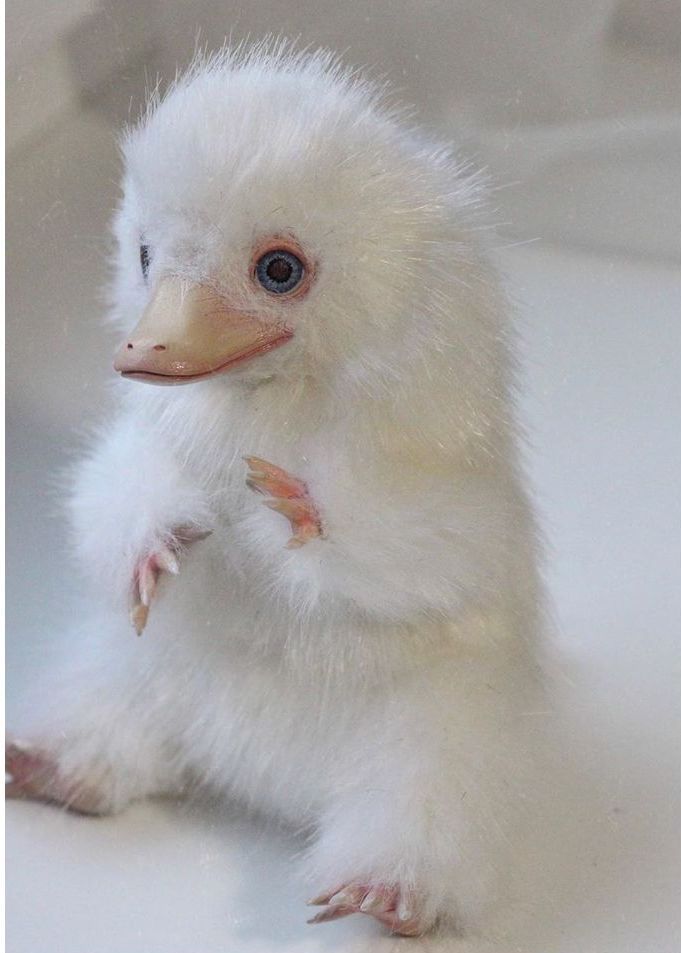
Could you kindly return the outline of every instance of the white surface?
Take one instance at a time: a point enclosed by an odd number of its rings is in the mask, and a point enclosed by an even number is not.
[[[547,953],[672,953],[681,947],[681,845],[677,818],[681,809],[681,707],[679,700],[681,609],[679,556],[681,445],[678,420],[681,403],[681,276],[664,267],[584,257],[534,245],[504,254],[514,287],[523,300],[526,367],[523,412],[534,434],[530,464],[552,549],[548,575],[557,613],[565,677],[558,687],[567,772],[556,785],[556,799],[516,871],[517,910],[499,924],[496,945],[477,940],[394,941],[361,917],[316,928],[305,926],[306,908],[292,869],[297,842],[216,805],[143,804],[114,819],[87,821],[35,804],[8,805],[8,953],[121,953],[218,953],[381,950],[407,942],[410,949],[467,951],[492,949]],[[43,636],[60,637],[69,613],[60,591],[75,591],[60,553],[42,541],[58,546],[60,527],[35,506],[45,482],[41,461],[56,459],[62,434],[52,429],[47,443],[38,434],[18,457],[10,540],[24,554],[10,579],[10,686],[18,695],[35,667],[33,655]]]

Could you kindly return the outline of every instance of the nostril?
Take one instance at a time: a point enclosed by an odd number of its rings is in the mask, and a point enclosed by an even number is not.
[[[133,345],[132,343],[128,343],[127,345],[127,349],[133,349]]]
[[[157,344],[152,348],[156,351],[164,351],[166,350],[166,346],[159,344]]]

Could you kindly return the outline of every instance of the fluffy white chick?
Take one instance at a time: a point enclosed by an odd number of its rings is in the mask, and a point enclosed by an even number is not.
[[[71,502],[76,547],[97,606],[84,624],[90,650],[39,694],[27,743],[9,745],[10,794],[54,800],[85,812],[116,812],[136,799],[205,785],[303,828],[310,837],[304,864],[319,922],[363,911],[398,933],[419,934],[437,923],[467,925],[502,894],[498,875],[509,871],[533,772],[532,742],[523,713],[537,691],[538,605],[535,534],[518,467],[509,308],[476,226],[481,184],[444,151],[406,126],[371,85],[340,69],[333,56],[294,54],[279,46],[200,58],[124,139],[124,196],[116,221],[117,253],[112,312],[125,337],[118,356],[120,411],[106,426],[75,477]]]

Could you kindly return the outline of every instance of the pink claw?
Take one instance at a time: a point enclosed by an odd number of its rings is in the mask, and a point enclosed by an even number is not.
[[[374,917],[396,935],[415,936],[423,934],[428,926],[422,919],[412,891],[403,891],[398,885],[351,883],[337,889],[324,893],[307,902],[311,905],[322,905],[326,907],[307,922],[311,924],[329,922],[356,913],[362,913]]]
[[[246,480],[247,485],[255,491],[272,498],[265,501],[265,505],[286,517],[290,523],[293,535],[287,544],[287,548],[299,548],[311,540],[324,535],[320,515],[310,496],[305,482],[263,459],[251,455],[244,458],[249,468]]]
[[[156,595],[160,577],[163,572],[176,576],[180,570],[179,557],[185,545],[204,538],[211,534],[195,527],[182,526],[175,529],[169,534],[167,542],[160,545],[158,549],[148,554],[137,563],[134,572],[131,599],[130,620],[138,636],[142,634],[147,622],[151,605]]]
[[[64,777],[61,773],[56,760],[44,751],[8,738],[6,742],[5,761],[5,770],[7,778],[5,786],[5,797],[11,799],[29,799],[58,804],[78,813],[89,814],[100,814],[103,809],[103,799],[95,788]]]
[[[150,607],[156,594],[160,576],[163,571],[173,575],[179,574],[179,564],[176,553],[166,545],[148,555],[138,562],[134,572],[133,581],[132,606],[130,612],[130,618],[138,636],[142,634],[147,622]]]

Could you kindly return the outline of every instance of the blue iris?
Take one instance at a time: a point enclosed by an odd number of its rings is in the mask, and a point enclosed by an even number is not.
[[[256,275],[260,283],[267,291],[277,294],[284,294],[294,289],[303,279],[305,269],[299,258],[287,250],[273,250],[264,254],[258,261],[256,265]]]

